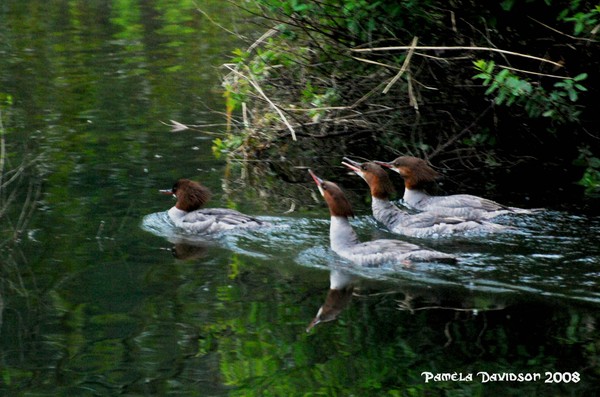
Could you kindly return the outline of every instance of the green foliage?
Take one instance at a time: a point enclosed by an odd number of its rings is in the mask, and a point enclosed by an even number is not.
[[[214,143],[215,154],[238,156],[282,156],[291,150],[286,138],[291,123],[299,136],[324,138],[341,136],[346,146],[354,148],[369,157],[402,153],[428,156],[432,154],[457,162],[463,158],[477,159],[466,163],[479,166],[518,164],[501,153],[510,153],[514,157],[555,161],[555,153],[570,153],[583,144],[591,145],[591,152],[598,152],[589,132],[594,122],[585,111],[594,100],[596,76],[585,71],[597,70],[597,46],[595,41],[577,40],[565,33],[574,25],[575,35],[592,37],[598,25],[598,8],[589,1],[506,0],[494,5],[462,1],[448,3],[431,0],[394,1],[342,0],[309,1],[305,0],[254,0],[272,29],[268,38],[252,45],[248,51],[236,50],[233,59],[238,75],[225,78],[228,115],[245,105],[242,117],[232,118],[230,134]],[[501,58],[491,51],[490,58],[475,61],[476,73],[471,73],[469,64],[488,43],[505,51]],[[454,48],[437,52],[417,51],[409,58],[406,50],[394,46],[405,46],[417,37],[419,46]],[[496,105],[510,108],[510,112],[487,112],[490,107],[487,97]],[[383,95],[381,89],[391,82],[399,69],[404,73]],[[481,82],[485,90],[469,89]],[[464,84],[473,77],[476,84]],[[265,95],[261,94],[254,85],[259,85]],[[574,150],[563,151],[564,144]],[[287,125],[278,109],[287,117]]]
[[[573,24],[573,34],[576,36],[589,35],[593,35],[597,29],[600,13],[600,5],[591,5],[584,1],[580,0],[572,0],[566,3],[567,7],[561,10],[556,19],[560,21]],[[520,1],[517,0],[504,0],[499,4],[504,11],[509,12],[513,10],[515,5]],[[547,9],[552,6],[552,0],[544,0],[544,5]]]
[[[472,147],[483,146],[483,147],[488,146],[494,146],[496,142],[495,136],[488,131],[482,129],[482,132],[477,134],[473,134],[469,137],[463,140],[464,144]]]
[[[9,107],[13,105],[13,99],[12,95],[4,93],[0,93],[0,104],[5,105]]]
[[[274,14],[283,14],[305,22],[308,27],[326,35],[333,36],[338,40],[354,44],[370,41],[375,33],[381,31],[382,27],[393,29],[405,29],[412,25],[417,26],[422,19],[435,20],[439,11],[430,7],[432,2],[428,0],[397,1],[341,0],[331,0],[320,2],[305,0],[289,0],[285,1],[273,0],[259,0],[258,3]],[[408,14],[411,18],[402,18]]]
[[[592,196],[600,196],[600,158],[593,155],[589,147],[588,146],[579,148],[580,155],[574,163],[577,165],[586,167],[585,168],[582,178],[578,182],[578,184],[584,187],[587,195]]]
[[[578,99],[578,91],[587,91],[587,89],[582,85],[577,82],[584,81],[587,77],[587,73],[583,73],[571,79],[566,79],[562,81],[555,84],[554,87],[561,90],[557,92],[558,97],[563,97],[567,96],[572,102],[576,102]]]
[[[213,140],[212,151],[215,157],[215,158],[219,159],[222,154],[226,154],[236,149],[242,145],[243,141],[243,137],[239,135],[229,134],[225,139],[217,138]]]
[[[576,107],[574,103],[578,101],[580,92],[587,91],[586,87],[579,83],[587,78],[587,74],[583,73],[571,79],[565,79],[554,84],[552,91],[548,92],[540,85],[534,86],[529,80],[519,77],[507,69],[502,69],[499,73],[495,72],[496,65],[494,61],[479,60],[474,62],[475,69],[480,72],[472,78],[482,80],[483,85],[487,87],[485,95],[494,95],[495,104],[509,106],[516,104],[522,105],[529,117],[534,118],[542,116],[550,118],[559,123],[563,123],[577,121],[581,112]]]
[[[597,26],[599,22],[600,10],[600,5],[596,5],[593,9],[582,9],[581,1],[577,0],[570,2],[569,7],[565,8],[559,15],[557,19],[560,21],[569,22],[573,22],[573,34],[576,36],[580,36],[584,34],[592,34],[595,28],[597,31]]]
[[[496,104],[510,106],[519,99],[532,94],[533,89],[531,83],[516,76],[507,69],[503,69],[494,75],[495,63],[492,61],[479,60],[474,62],[475,68],[481,72],[473,77],[479,79],[483,80],[483,85],[488,87],[485,93],[487,95],[496,94],[495,100]]]
[[[334,106],[339,98],[338,92],[334,89],[330,88],[323,90],[314,86],[309,82],[307,82],[305,87],[302,91],[302,103],[307,107],[311,108],[308,113],[312,120],[316,121],[322,117],[326,112],[326,107]]]

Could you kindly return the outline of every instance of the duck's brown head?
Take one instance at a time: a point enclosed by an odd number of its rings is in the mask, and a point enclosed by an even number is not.
[[[331,216],[353,217],[354,215],[350,204],[343,192],[335,183],[321,179],[311,170],[308,171],[317,185],[319,191],[324,198],[329,208]]]
[[[424,160],[410,156],[401,156],[390,162],[384,162],[376,161],[377,164],[391,169],[399,174],[404,180],[406,189],[416,189],[424,187],[436,181],[439,177],[439,173],[430,167]]]
[[[171,194],[177,198],[176,207],[181,210],[188,212],[202,208],[211,198],[211,194],[210,190],[199,183],[188,179],[178,179],[171,189],[160,190],[161,193],[166,194]]]
[[[348,158],[344,157],[342,164],[349,168],[366,181],[370,188],[372,196],[381,199],[389,199],[395,190],[389,176],[383,168],[374,162],[369,162],[359,163]]]

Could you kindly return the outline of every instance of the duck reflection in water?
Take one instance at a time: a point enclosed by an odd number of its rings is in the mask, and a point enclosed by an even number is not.
[[[443,311],[454,312],[445,328],[443,333],[448,337],[447,346],[454,340],[448,330],[448,326],[453,322],[476,317],[482,313],[505,310],[510,304],[510,299],[494,297],[493,299],[486,294],[474,294],[470,292],[466,293],[451,287],[445,287],[431,288],[431,286],[408,283],[403,283],[389,289],[389,285],[384,291],[380,290],[381,286],[379,282],[366,279],[338,269],[330,271],[330,287],[324,303],[319,309],[315,317],[306,328],[306,332],[310,332],[318,324],[336,320],[343,310],[347,308],[354,295],[359,298],[400,295],[392,300],[396,303],[396,309],[400,311],[406,311],[412,314],[422,311]],[[365,282],[368,291],[375,287],[375,292],[363,294],[354,292],[357,283],[363,284]]]
[[[176,242],[171,248],[171,252],[174,258],[182,260],[192,260],[202,258],[206,256],[208,251],[209,244],[192,244],[185,242]]]
[[[310,332],[317,324],[335,320],[342,311],[347,307],[351,300],[354,289],[354,276],[339,270],[332,270],[330,274],[330,288],[328,292],[324,303],[319,309],[316,316],[307,327],[306,332]]]

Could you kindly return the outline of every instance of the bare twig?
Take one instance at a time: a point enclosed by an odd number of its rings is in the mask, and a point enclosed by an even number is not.
[[[347,110],[353,108],[350,106],[333,106],[335,107],[330,107],[310,108],[284,108],[284,110],[292,112],[306,112],[315,111],[336,110]]]
[[[246,102],[242,102],[242,108],[243,124],[244,128],[248,128],[250,124],[249,125],[248,117],[248,113],[247,106]]]
[[[206,12],[199,8],[198,4],[196,4],[196,10],[206,17],[209,21],[209,22],[223,30],[228,33],[245,40],[246,38],[244,36],[234,32],[226,28],[212,19]]]
[[[175,120],[170,120],[170,123],[166,123],[162,121],[159,122],[162,124],[171,127],[171,132],[178,132],[186,130],[202,131],[204,133],[208,135],[213,135],[222,136],[224,133],[219,133],[211,132],[199,129],[203,128],[216,127],[222,127],[228,125],[224,123],[216,123],[196,125],[186,124],[181,123]]]
[[[171,127],[171,132],[178,132],[183,131],[188,129],[190,128],[186,125],[181,123],[174,120],[170,120],[170,123],[172,124],[166,124],[168,123],[161,122],[162,124],[167,125]]]
[[[394,77],[386,86],[383,91],[383,94],[387,94],[390,89],[397,81],[401,77],[408,67],[418,40],[418,38],[414,37],[405,59],[398,73]]]
[[[248,46],[247,52],[251,52],[252,51],[261,44],[265,40],[279,32],[279,30],[272,28],[265,33],[260,37],[249,47]]]
[[[392,69],[399,70],[400,70],[400,68],[396,66],[390,65],[384,63],[378,62],[363,58],[352,56],[352,58],[362,62],[376,65]]]
[[[409,103],[414,109],[417,112],[419,112],[419,107],[417,99],[415,95],[412,82],[412,78],[410,73],[408,73],[407,76],[408,89]]]
[[[486,108],[470,125],[466,127],[461,131],[459,133],[455,134],[450,138],[443,144],[437,147],[434,151],[429,154],[428,158],[430,159],[443,151],[449,146],[451,145],[459,139],[478,123],[493,107],[493,104],[492,104]]]
[[[593,42],[597,42],[597,40],[585,38],[581,38],[570,35],[560,31],[548,25],[541,22],[536,19],[529,16],[528,17],[528,18],[546,28],[554,32],[567,37],[573,40],[582,41]],[[595,33],[598,29],[599,24],[592,32],[592,34],[596,34]]]
[[[551,78],[562,79],[571,79],[571,77],[567,76],[563,76],[547,74],[543,73],[530,71],[511,67],[509,66],[504,65],[496,64],[497,67],[506,69],[526,74],[530,74],[535,75]]]
[[[391,46],[389,47],[361,48],[353,48],[351,51],[363,53],[385,51],[401,51],[414,49],[424,51],[455,51],[459,50],[482,51],[498,52],[498,53],[516,56],[536,60],[543,62],[552,64],[559,67],[563,67],[562,63],[555,62],[547,59],[520,53],[488,47],[482,47],[474,46],[470,47],[466,46]]]

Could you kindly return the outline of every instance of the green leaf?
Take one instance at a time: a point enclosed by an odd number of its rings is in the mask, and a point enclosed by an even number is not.
[[[499,93],[495,100],[496,104],[500,105],[505,101],[506,97],[506,91],[499,91]]]
[[[473,63],[476,69],[484,71],[486,67],[486,61],[482,60],[477,60],[473,62]]]
[[[569,13],[569,9],[564,9],[564,10],[560,12],[557,18],[559,20],[564,20],[568,14]]]
[[[506,69],[503,69],[497,74],[496,79],[497,81],[502,82],[510,75],[510,71]]]
[[[498,87],[498,83],[496,82],[495,82],[491,84],[489,88],[485,91],[485,95],[488,95],[494,92]]]
[[[515,0],[503,0],[500,5],[503,10],[506,11],[510,11],[513,7]]]

